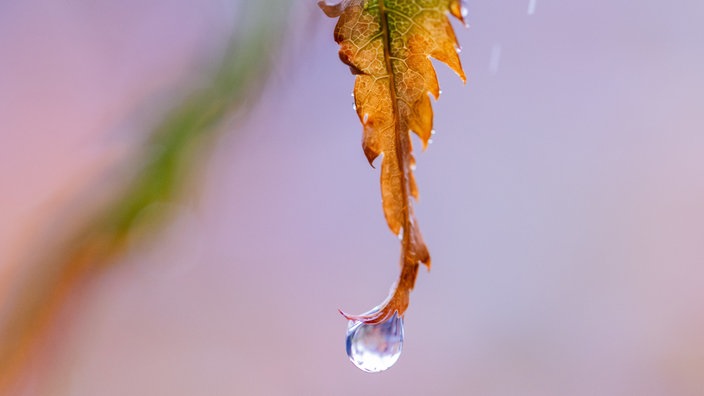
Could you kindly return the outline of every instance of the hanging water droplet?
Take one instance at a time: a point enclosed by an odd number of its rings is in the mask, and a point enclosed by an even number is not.
[[[402,351],[403,337],[404,339],[403,319],[396,314],[384,322],[372,325],[357,321],[349,321],[346,343],[347,353],[352,363],[360,369],[367,372],[381,372],[393,366],[399,358]]]

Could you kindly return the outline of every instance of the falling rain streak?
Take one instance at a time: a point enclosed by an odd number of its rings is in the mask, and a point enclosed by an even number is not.
[[[535,12],[537,0],[529,0],[528,8],[527,13],[529,15],[533,15]]]
[[[489,72],[493,75],[497,74],[499,69],[499,64],[500,64],[502,48],[500,44],[495,44],[492,48],[490,58],[489,68]]]

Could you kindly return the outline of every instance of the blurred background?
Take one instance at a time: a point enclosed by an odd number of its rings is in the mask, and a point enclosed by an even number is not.
[[[346,323],[336,309],[360,313],[380,303],[398,274],[399,241],[387,228],[381,209],[377,170],[368,167],[361,148],[361,127],[352,108],[353,77],[339,60],[332,33],[335,21],[325,17],[311,0],[265,1],[251,7],[291,7],[284,15],[255,21],[281,30],[278,45],[259,48],[273,66],[265,86],[257,85],[222,119],[215,135],[188,164],[196,173],[171,199],[148,206],[147,212],[165,210],[172,214],[163,228],[134,234],[111,265],[76,284],[52,321],[48,338],[22,371],[13,395],[180,395],[605,395],[704,396],[704,108],[704,4],[701,0],[588,2],[572,0],[468,1],[470,29],[455,24],[469,81],[465,86],[443,65],[437,64],[443,95],[434,105],[436,134],[427,152],[417,154],[420,200],[415,210],[433,258],[433,271],[420,273],[406,318],[406,342],[400,362],[383,374],[364,374],[349,362],[344,350]],[[166,112],[208,77],[233,31],[243,33],[238,0],[98,1],[0,0],[0,314],[11,312],[14,290],[31,281],[28,257],[58,254],[47,247],[80,217],[82,202],[109,195],[121,178],[116,176]]]

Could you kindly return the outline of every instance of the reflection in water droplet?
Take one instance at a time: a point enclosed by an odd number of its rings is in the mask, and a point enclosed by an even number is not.
[[[380,372],[389,368],[395,364],[399,358],[402,351],[402,347],[404,335],[403,324],[403,319],[394,314],[391,318],[384,322],[374,325],[367,324],[357,321],[349,321],[346,344],[347,353],[353,364],[362,370],[368,372]]]

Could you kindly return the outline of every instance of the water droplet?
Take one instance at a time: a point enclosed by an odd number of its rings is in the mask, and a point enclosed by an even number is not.
[[[404,335],[403,324],[403,319],[395,314],[385,322],[373,325],[365,324],[359,321],[349,321],[346,344],[347,353],[352,363],[360,369],[367,372],[381,372],[393,366],[401,355]]]
[[[352,107],[355,112],[357,109],[357,107],[355,103],[353,103]]]
[[[468,9],[463,3],[460,10],[460,12],[463,18],[467,16],[468,14]]]

